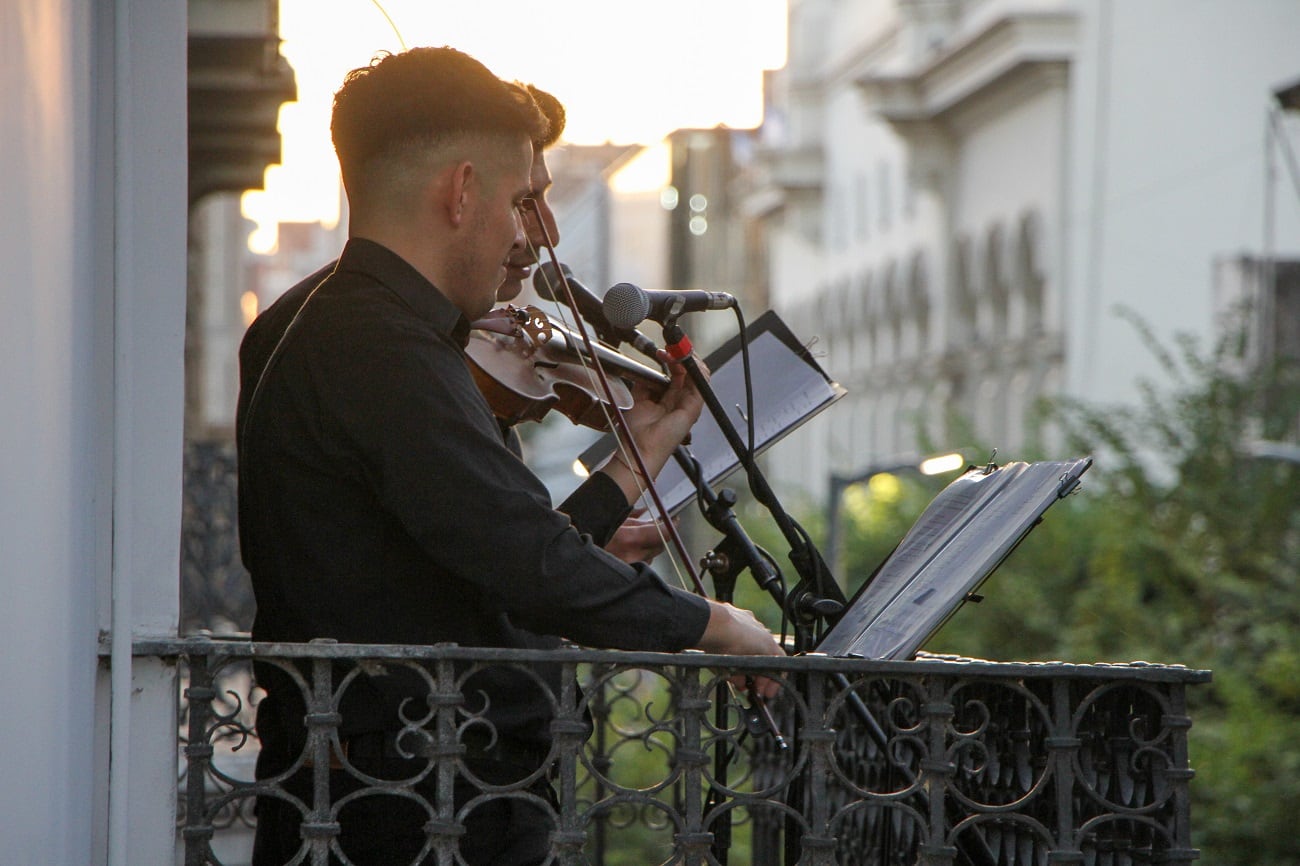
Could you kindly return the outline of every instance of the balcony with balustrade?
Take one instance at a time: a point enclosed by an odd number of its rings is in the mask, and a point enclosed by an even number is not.
[[[175,661],[181,701],[178,859],[186,864],[247,863],[256,796],[279,797],[302,815],[303,839],[297,863],[339,862],[339,812],[357,798],[376,797],[415,803],[427,818],[423,862],[453,864],[465,816],[492,798],[528,799],[550,814],[554,863],[945,864],[1097,864],[1188,863],[1195,859],[1190,827],[1187,687],[1209,681],[1210,672],[1153,664],[1006,663],[923,655],[912,661],[872,661],[811,655],[778,659],[564,649],[554,651],[425,646],[251,643],[240,639],[138,640],[135,653]],[[509,780],[478,778],[465,756],[493,739],[481,697],[462,687],[468,677],[496,665],[520,671],[543,687],[553,710],[553,744],[540,765]],[[412,768],[407,779],[373,779],[339,753],[340,706],[348,692],[379,676],[405,676],[427,699],[409,701],[395,724],[395,741]],[[284,775],[256,781],[253,660],[282,669],[297,684],[306,707],[301,749]],[[781,679],[781,695],[762,708],[728,685],[728,676],[761,672]],[[556,797],[538,796],[539,783],[549,784]]]

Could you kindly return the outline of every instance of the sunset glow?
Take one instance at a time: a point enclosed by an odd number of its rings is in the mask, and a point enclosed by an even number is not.
[[[566,105],[568,120],[564,141],[575,144],[656,143],[675,128],[718,126],[753,128],[762,120],[762,70],[782,67],[785,61],[785,0],[618,0],[482,0],[470,3],[430,0],[280,0],[282,52],[296,72],[299,99],[281,108],[282,164],[267,169],[265,190],[245,193],[242,202],[244,214],[258,223],[249,246],[260,253],[274,249],[277,221],[336,223],[339,217],[338,173],[328,131],[331,98],[348,70],[367,64],[376,53],[423,45],[451,45],[473,55],[503,77],[534,83],[554,93]]]

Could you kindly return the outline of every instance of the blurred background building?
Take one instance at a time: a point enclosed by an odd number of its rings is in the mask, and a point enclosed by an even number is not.
[[[1125,403],[1136,396],[1139,377],[1159,377],[1156,360],[1116,309],[1127,306],[1162,339],[1180,331],[1209,337],[1221,323],[1222,260],[1270,262],[1300,255],[1296,177],[1280,166],[1294,155],[1297,126],[1281,116],[1277,89],[1300,74],[1288,44],[1300,28],[1300,6],[1284,3],[956,2],[843,3],[830,0],[791,1],[789,65],[773,74],[768,115],[755,158],[737,180],[767,268],[750,278],[755,291],[819,348],[825,367],[850,390],[842,404],[817,419],[771,461],[773,474],[788,485],[817,484],[828,475],[917,449],[922,431],[943,448],[978,440],[1012,459],[1031,446],[1054,447],[1034,428],[1030,411],[1039,397],[1065,395],[1092,401]],[[1255,284],[1267,297],[1277,287]]]

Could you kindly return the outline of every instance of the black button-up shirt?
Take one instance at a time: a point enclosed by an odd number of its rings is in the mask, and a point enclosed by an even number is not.
[[[242,343],[239,421],[241,551],[252,578],[258,607],[252,637],[259,641],[303,641],[324,637],[342,642],[535,647],[538,635],[557,635],[594,647],[675,651],[697,643],[708,621],[706,601],[667,583],[645,566],[628,566],[599,547],[627,512],[616,485],[601,473],[587,489],[588,534],[580,534],[568,515],[552,507],[547,489],[503,442],[500,429],[468,369],[463,349],[468,324],[453,305],[405,261],[377,243],[353,238],[330,276],[315,291],[297,286],[255,321]],[[527,676],[501,667],[475,679],[491,701],[489,716],[503,735],[545,741],[549,706]],[[428,691],[412,678],[384,676],[353,686],[343,704],[345,732],[395,728],[401,698]],[[296,686],[270,669],[258,673],[272,700],[297,704]]]

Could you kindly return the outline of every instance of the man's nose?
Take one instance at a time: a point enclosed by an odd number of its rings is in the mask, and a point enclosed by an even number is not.
[[[560,238],[557,221],[553,212],[545,202],[540,202],[538,208],[537,215],[540,229],[551,245],[558,245]]]
[[[553,214],[545,205],[538,204],[535,208],[527,207],[522,212],[525,228],[529,242],[533,248],[539,250],[548,245],[553,246],[559,243],[558,231]]]
[[[523,214],[519,208],[514,209],[514,237],[512,245],[512,249],[522,249],[526,247],[528,240]]]

